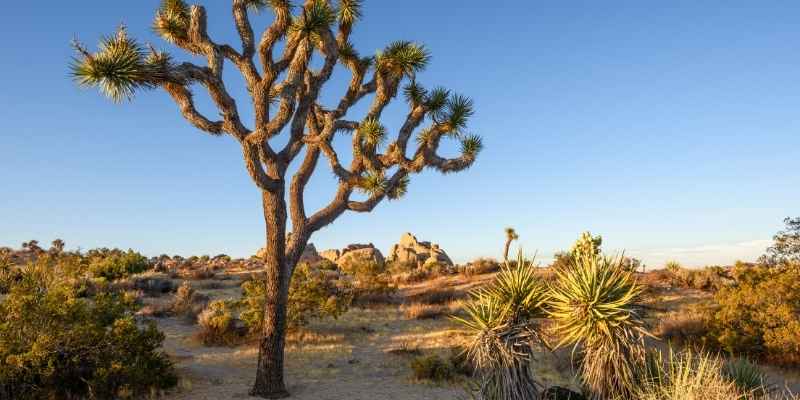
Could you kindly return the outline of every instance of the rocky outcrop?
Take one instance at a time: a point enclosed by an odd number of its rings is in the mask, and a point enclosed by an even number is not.
[[[325,259],[334,263],[335,263],[338,258],[340,257],[341,253],[338,249],[331,249],[329,250],[325,250],[319,253],[320,256]]]
[[[357,263],[374,263],[382,267],[386,263],[383,254],[371,243],[369,244],[352,244],[343,249],[340,256],[336,259],[335,263],[341,268],[346,269],[350,266]]]
[[[313,243],[308,243],[303,252],[300,258],[299,263],[317,264],[325,259],[319,255]]]
[[[437,244],[425,241],[418,241],[416,237],[410,233],[405,233],[401,238],[399,243],[393,246],[388,257],[388,261],[417,265],[421,267],[435,263],[447,266],[452,266],[453,262],[445,252]]]
[[[325,259],[319,255],[313,243],[308,243],[305,248],[299,260],[299,263],[317,264]],[[262,260],[265,254],[265,249],[263,248],[256,253],[256,257]]]
[[[348,270],[356,264],[371,263],[377,264],[381,269],[385,264],[385,260],[383,254],[371,243],[367,244],[353,244],[349,245],[342,250],[334,249],[322,251],[319,255],[321,258],[326,259],[336,264],[343,270]]]

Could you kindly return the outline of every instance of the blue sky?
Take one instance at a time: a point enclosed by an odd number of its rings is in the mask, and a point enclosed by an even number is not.
[[[800,140],[800,3],[795,1],[545,2],[513,1],[365,1],[365,17],[352,38],[362,53],[373,53],[396,38],[421,41],[433,52],[433,61],[418,80],[429,87],[441,85],[473,97],[477,111],[469,129],[484,136],[485,152],[468,172],[445,176],[430,172],[414,178],[406,199],[381,205],[371,214],[347,214],[311,239],[320,248],[342,247],[353,242],[372,242],[385,252],[406,230],[438,243],[458,261],[500,254],[504,226],[516,226],[526,252],[538,251],[542,259],[570,245],[584,229],[604,235],[605,248],[640,257],[653,266],[672,258],[693,266],[753,258],[762,252],[784,217],[798,215]],[[0,183],[0,245],[16,245],[34,237],[45,243],[59,236],[71,247],[120,246],[152,253],[251,255],[264,240],[259,193],[249,181],[234,139],[209,137],[188,126],[163,91],[141,92],[133,102],[116,105],[90,90],[80,90],[68,79],[69,41],[76,36],[91,46],[123,21],[135,37],[171,50],[148,29],[158,1],[114,2],[89,0],[48,4],[12,1],[0,16],[2,49],[0,104]],[[207,1],[211,35],[218,41],[236,42],[227,1]],[[326,165],[314,176],[308,191],[308,208],[320,207],[330,198],[335,183]],[[388,110],[385,125],[397,129],[406,110],[402,100]],[[341,93],[348,76],[339,73],[331,83],[332,92]],[[253,17],[257,29],[270,22],[267,14]],[[243,88],[234,90],[241,107],[247,104]],[[240,81],[232,67],[227,70],[233,86]],[[213,111],[204,99],[200,108]]]

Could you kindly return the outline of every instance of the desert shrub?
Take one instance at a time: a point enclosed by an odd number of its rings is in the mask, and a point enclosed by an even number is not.
[[[208,301],[208,297],[197,292],[190,283],[184,281],[177,289],[171,303],[169,304],[167,312],[173,315],[186,317],[187,319],[192,320],[204,309],[206,304]]]
[[[198,328],[197,336],[205,346],[215,346],[230,345],[236,342],[240,337],[235,326],[235,321],[229,306],[225,301],[219,300],[210,302],[207,307],[197,316]]]
[[[384,268],[377,263],[371,262],[364,262],[360,263],[351,263],[346,272],[353,277],[354,282],[353,287],[353,302],[360,305],[376,303],[390,303],[394,301],[397,288],[392,281],[390,275],[384,272]]]
[[[124,252],[118,250],[114,250],[95,256],[90,256],[89,270],[93,276],[97,277],[104,278],[110,281],[129,276],[129,275],[143,272],[149,268],[149,262],[147,258],[140,254],[131,250]]]
[[[22,268],[22,277],[10,287],[9,295],[0,304],[0,315],[4,316],[0,324],[0,398],[28,399],[73,398],[107,399],[116,398],[123,393],[142,394],[174,386],[177,381],[172,365],[167,356],[158,350],[165,336],[152,324],[139,327],[133,317],[136,306],[130,297],[117,293],[101,293],[90,299],[79,297],[75,287],[60,271],[47,263],[38,262]]]
[[[556,278],[550,288],[549,316],[554,321],[554,330],[561,338],[557,346],[572,344],[579,350],[580,361],[579,370],[581,379],[590,393],[597,398],[631,398],[639,379],[638,374],[645,357],[643,338],[647,333],[637,311],[637,303],[643,289],[634,278],[633,271],[626,268],[620,257],[614,259],[601,256],[599,249],[599,238],[586,233],[574,245],[570,265],[554,270]]]
[[[800,267],[774,268],[763,266],[753,266],[734,269],[737,284],[721,289],[715,296],[717,310],[710,320],[711,338],[721,348],[731,354],[763,358],[781,364],[800,364]]]
[[[471,262],[465,266],[464,270],[464,274],[468,276],[479,275],[497,272],[501,269],[501,264],[494,259],[484,258],[480,258]]]
[[[190,270],[188,274],[188,278],[194,280],[204,280],[213,279],[216,274],[212,268],[206,267],[201,267],[203,268],[198,268]]]
[[[456,375],[453,365],[449,362],[436,355],[415,357],[410,364],[413,374],[415,380],[426,380],[436,382],[450,381],[454,379]]]
[[[348,310],[352,299],[352,291],[350,285],[344,280],[338,278],[338,274],[330,274],[326,273],[306,264],[299,264],[296,268],[290,284],[289,297],[287,309],[287,326],[292,330],[306,325],[311,319],[329,317],[337,318]],[[246,281],[242,284],[244,294],[238,306],[242,308],[240,317],[251,332],[255,333],[261,330],[266,298],[266,285],[264,279],[256,276],[254,279]]]
[[[322,271],[337,271],[339,268],[335,263],[327,259],[323,259],[315,264],[315,267]]]
[[[0,256],[0,294],[4,294],[8,292],[13,284],[20,278],[20,273],[18,268],[13,265],[8,257],[4,255],[5,256]]]

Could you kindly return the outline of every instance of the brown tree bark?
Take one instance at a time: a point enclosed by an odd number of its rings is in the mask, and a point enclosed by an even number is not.
[[[284,383],[284,351],[286,318],[290,272],[285,254],[286,240],[286,205],[282,189],[275,192],[263,192],[262,197],[263,207],[267,236],[264,254],[264,261],[266,269],[266,304],[264,312],[264,325],[260,342],[256,379],[250,394],[269,399],[287,398],[289,394]]]

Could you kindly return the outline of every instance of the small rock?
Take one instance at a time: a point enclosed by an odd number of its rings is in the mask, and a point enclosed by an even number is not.
[[[541,400],[587,400],[584,396],[571,390],[561,387],[557,386],[553,386],[544,391],[541,397]]]

